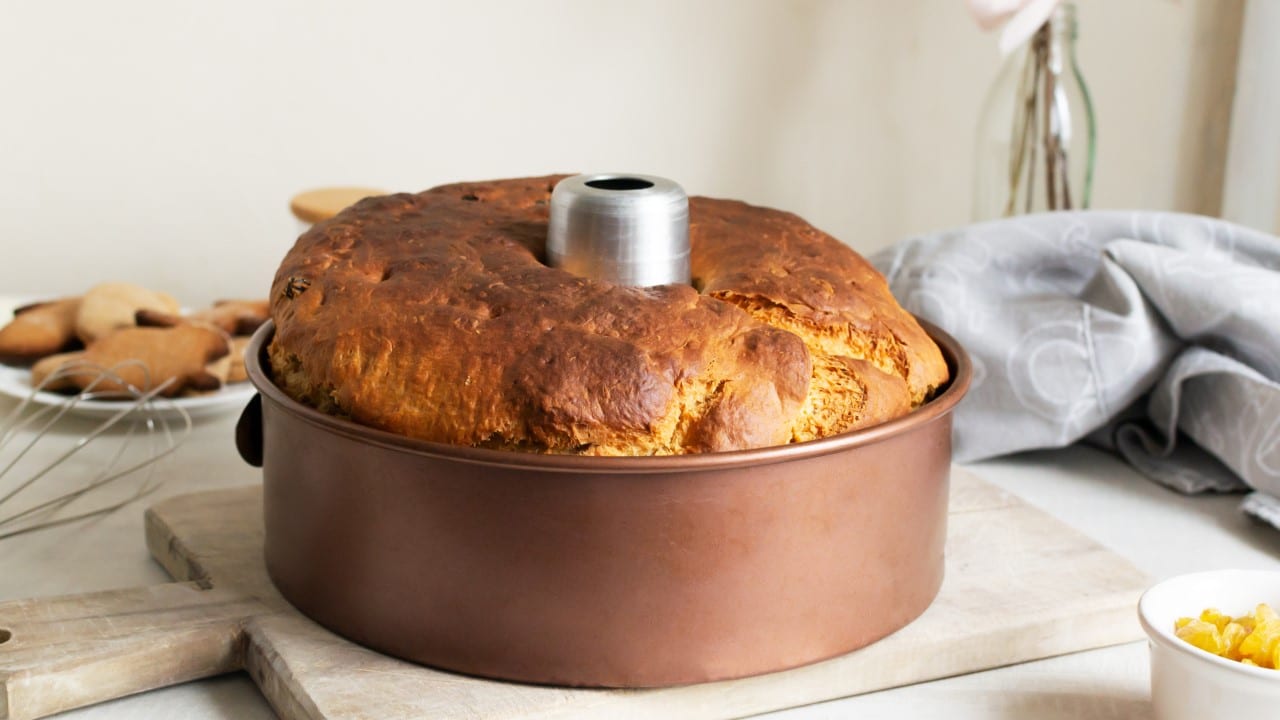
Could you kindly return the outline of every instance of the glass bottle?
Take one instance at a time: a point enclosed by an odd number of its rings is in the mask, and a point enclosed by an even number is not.
[[[1062,2],[1029,41],[1007,58],[985,100],[977,128],[972,212],[975,221],[1043,211],[1086,208],[1090,206],[1096,146],[1096,130],[1091,98],[1076,60],[1075,45],[1077,28],[1074,3]]]

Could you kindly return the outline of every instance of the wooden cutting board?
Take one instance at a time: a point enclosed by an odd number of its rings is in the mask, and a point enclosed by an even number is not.
[[[964,471],[953,472],[945,581],[937,600],[921,618],[897,633],[860,651],[803,668],[747,679],[655,690],[589,690],[523,685],[462,676],[402,662],[356,646],[316,626],[285,603],[271,585],[262,562],[261,486],[185,495],[159,503],[146,513],[147,541],[152,554],[178,582],[146,588],[0,603],[0,718],[33,718],[131,693],[239,669],[248,671],[280,716],[287,720],[357,718],[551,718],[606,717],[722,718],[754,714],[1055,655],[1132,641],[1142,637],[1133,609],[1147,579],[1124,560],[1042,512]]]

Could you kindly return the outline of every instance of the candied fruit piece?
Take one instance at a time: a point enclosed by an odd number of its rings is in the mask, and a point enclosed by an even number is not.
[[[1181,639],[1196,647],[1216,655],[1222,654],[1222,639],[1217,627],[1211,623],[1200,620],[1195,620],[1178,629],[1175,634]]]
[[[1257,605],[1252,613],[1233,618],[1214,608],[1207,608],[1200,613],[1198,618],[1186,617],[1179,618],[1174,622],[1176,636],[1200,649],[1247,665],[1271,669],[1280,669],[1280,617],[1270,605],[1263,603]]]
[[[1280,643],[1280,632],[1272,632],[1264,636],[1259,650],[1254,655],[1254,660],[1261,666],[1275,668],[1275,664],[1272,659]]]
[[[1215,625],[1221,632],[1232,619],[1231,617],[1223,614],[1215,608],[1208,608],[1203,611],[1200,616],[1200,620]]]
[[[1265,624],[1258,624],[1241,643],[1239,647],[1240,653],[1246,657],[1252,657],[1260,651],[1266,634],[1265,628]]]
[[[1240,645],[1244,639],[1250,633],[1240,624],[1234,621],[1226,624],[1222,631],[1222,638],[1224,649],[1224,656],[1233,660],[1239,660],[1243,657],[1240,652]]]
[[[1267,603],[1260,603],[1255,610],[1255,615],[1259,621],[1270,622],[1275,622],[1280,621],[1280,617]]]

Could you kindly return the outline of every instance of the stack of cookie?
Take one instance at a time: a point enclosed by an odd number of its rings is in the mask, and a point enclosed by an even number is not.
[[[160,394],[167,397],[214,391],[228,383],[246,380],[242,355],[250,334],[268,318],[267,301],[222,301],[205,310],[185,316],[172,296],[127,283],[104,283],[81,295],[19,307],[12,321],[0,330],[0,362],[13,365],[31,365],[33,386],[49,380],[46,390],[75,392],[92,385],[95,392],[125,391],[128,385],[143,391],[163,385]],[[102,368],[111,369],[111,375],[102,376]]]

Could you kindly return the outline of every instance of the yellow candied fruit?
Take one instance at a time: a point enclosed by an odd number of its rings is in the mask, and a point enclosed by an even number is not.
[[[1272,669],[1280,669],[1280,616],[1268,605],[1264,603],[1258,605],[1252,614],[1233,618],[1213,608],[1204,609],[1198,619],[1188,617],[1178,618],[1174,624],[1177,637],[1200,649],[1247,665]]]
[[[1232,619],[1231,617],[1223,614],[1215,608],[1210,608],[1203,611],[1200,616],[1199,620],[1215,625],[1221,632]]]
[[[1248,636],[1249,632],[1239,623],[1233,621],[1227,623],[1221,630],[1222,639],[1225,648],[1222,655],[1232,660],[1241,660],[1243,657],[1240,651],[1240,646],[1243,640]]]
[[[1267,636],[1263,639],[1260,649],[1251,656],[1259,666],[1275,669],[1277,667],[1274,660],[1275,654],[1280,644],[1280,631],[1277,631]]]
[[[1280,621],[1280,617],[1267,603],[1262,603],[1256,606],[1254,615],[1258,621]]]
[[[1275,630],[1269,623],[1262,622],[1255,625],[1255,629],[1242,641],[1239,650],[1243,656],[1250,657],[1261,654],[1264,648],[1264,644],[1267,638],[1273,634]]]
[[[1201,649],[1216,655],[1223,655],[1222,639],[1217,627],[1210,623],[1200,620],[1194,620],[1175,631],[1176,635],[1181,639]]]

